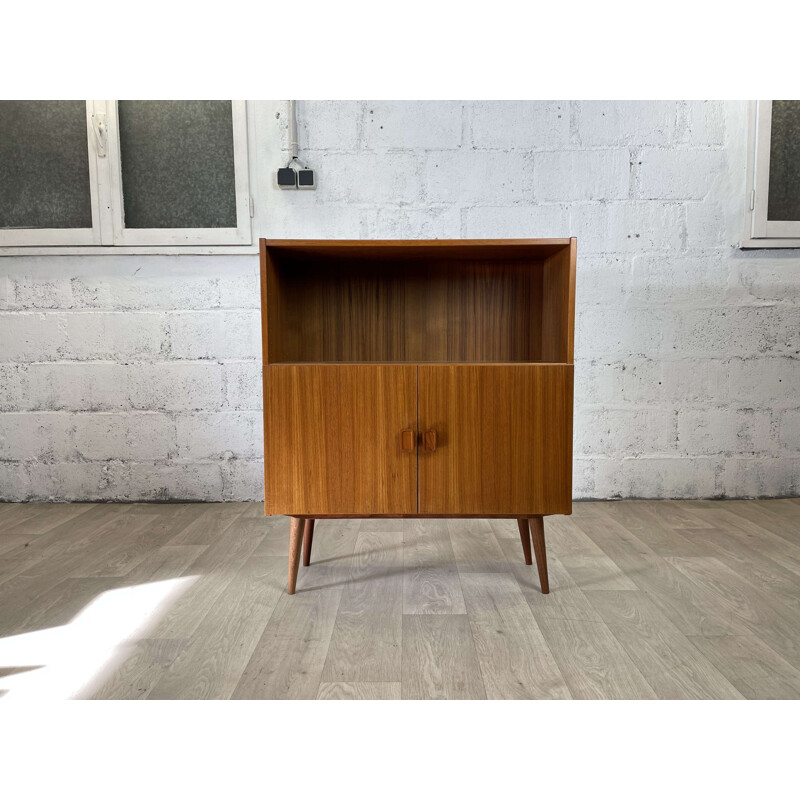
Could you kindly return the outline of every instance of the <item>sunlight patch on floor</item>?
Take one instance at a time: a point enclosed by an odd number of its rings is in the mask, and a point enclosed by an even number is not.
[[[51,700],[76,698],[114,664],[129,642],[146,636],[148,631],[190,585],[195,581],[197,576],[188,576],[173,579],[110,590],[100,594],[66,625],[21,634],[0,639],[0,700]]]

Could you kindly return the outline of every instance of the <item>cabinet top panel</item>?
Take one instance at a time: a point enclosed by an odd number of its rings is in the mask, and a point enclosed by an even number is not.
[[[553,239],[462,239],[410,240],[318,240],[262,239],[263,245],[270,251],[289,251],[299,254],[330,255],[354,257],[363,256],[373,257],[377,255],[383,257],[402,256],[439,256],[446,257],[459,256],[473,258],[546,258],[570,246],[572,240],[568,238]]]

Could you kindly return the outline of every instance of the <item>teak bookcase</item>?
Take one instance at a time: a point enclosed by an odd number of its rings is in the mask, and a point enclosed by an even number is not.
[[[531,537],[543,592],[548,592],[543,521],[545,515],[571,513],[573,357],[576,244],[575,238],[535,240],[333,241],[260,240],[262,311],[266,513],[291,516],[288,593],[295,592],[302,540],[304,565],[309,565],[315,519],[353,517],[505,517],[518,519],[526,565],[531,563]]]

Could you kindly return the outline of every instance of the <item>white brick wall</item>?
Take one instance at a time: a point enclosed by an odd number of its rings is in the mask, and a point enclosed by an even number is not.
[[[745,169],[745,104],[740,102],[300,102],[300,145],[320,179],[316,192],[281,192],[273,187],[272,172],[286,156],[285,104],[265,101],[251,104],[255,127],[253,175],[256,237],[400,238],[577,236],[579,240],[574,485],[576,497],[676,497],[797,495],[800,478],[800,258],[795,252],[743,252],[734,247],[741,233]],[[74,256],[0,258],[0,499],[254,499],[263,497],[257,257],[251,256]]]
[[[568,150],[535,154],[535,198],[542,202],[621,200],[629,198],[631,174],[629,150]]]

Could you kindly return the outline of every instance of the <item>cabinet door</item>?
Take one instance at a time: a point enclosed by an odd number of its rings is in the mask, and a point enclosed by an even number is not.
[[[572,365],[424,365],[419,370],[419,420],[420,432],[419,471],[419,511],[424,514],[527,515],[571,513],[572,421],[573,373]]]
[[[417,367],[413,365],[330,365],[268,365],[264,367],[265,427],[265,485],[267,513],[318,516],[333,515],[412,514],[417,512]]]

